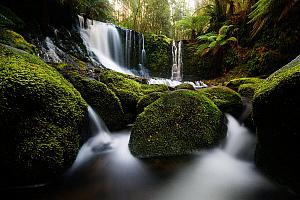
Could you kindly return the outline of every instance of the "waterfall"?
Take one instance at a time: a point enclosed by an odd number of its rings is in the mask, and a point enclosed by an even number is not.
[[[182,41],[179,41],[177,46],[175,39],[174,41],[173,39],[172,50],[172,75],[171,80],[181,81],[182,79],[182,63],[183,65],[182,58]]]
[[[44,42],[46,46],[42,47],[42,51],[46,53],[41,57],[47,62],[59,63],[62,62],[62,61],[57,53],[60,53],[58,54],[62,55],[65,53],[57,47],[49,37],[46,37]]]
[[[125,31],[126,35],[125,42],[125,63],[126,67],[130,68],[129,67],[131,66],[131,58],[133,38],[135,34],[134,34],[132,30],[126,29]]]
[[[104,152],[111,149],[112,147],[112,140],[110,134],[110,132],[104,122],[96,112],[89,106],[88,107],[88,113],[90,124],[90,129],[92,137],[82,146],[73,165],[71,169],[71,171],[76,169],[80,166],[92,159],[95,154],[95,153],[99,153]]]
[[[255,140],[254,136],[250,133],[248,129],[240,124],[235,118],[230,115],[227,114],[226,116],[228,120],[228,129],[226,143],[223,150],[230,155],[238,158],[250,160],[254,158],[254,153],[253,149],[255,148]]]
[[[139,70],[140,70],[139,74],[144,77],[149,77],[149,75],[145,67],[146,57],[145,43],[145,39],[143,34],[140,34],[140,40],[139,47],[140,51],[138,51],[142,53],[140,53],[139,66]]]
[[[86,24],[85,26],[83,17],[79,16],[80,26],[80,33],[84,43],[90,53],[90,54],[94,56],[94,61],[95,61],[101,64],[105,67],[113,70],[119,72],[127,74],[132,74],[132,72],[124,67],[125,65],[124,55],[124,51],[122,47],[121,39],[117,28],[112,24],[105,23],[97,21],[93,21],[86,18]]]
[[[85,23],[83,17],[79,16],[78,15],[80,24],[80,33],[84,43],[87,48],[89,52],[90,56],[94,62],[99,63],[105,67],[122,73],[141,76],[148,76],[148,73],[145,67],[146,54],[144,38],[144,35],[129,29],[125,29],[116,26],[112,24],[86,19]],[[137,70],[133,69],[137,67]]]

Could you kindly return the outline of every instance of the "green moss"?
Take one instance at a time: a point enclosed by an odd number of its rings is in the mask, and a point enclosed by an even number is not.
[[[120,99],[123,110],[125,114],[125,115],[129,117],[126,119],[127,123],[132,123],[134,120],[136,116],[136,109],[137,103],[140,98],[143,94],[142,93],[142,88],[140,83],[136,81],[132,78],[127,75],[122,74],[114,71],[108,70],[101,72],[100,77],[100,81],[106,84],[117,96]]]
[[[152,93],[151,93],[142,97],[138,102],[137,107],[137,113],[141,113],[143,112],[145,107],[146,107],[161,97],[164,93],[160,92],[154,92]]]
[[[250,98],[251,99],[253,98],[255,91],[259,86],[259,84],[243,84],[239,86],[238,91],[238,92],[241,96]]]
[[[45,181],[46,178],[51,178],[69,168],[74,160],[79,149],[80,130],[81,124],[85,116],[87,105],[80,95],[80,93],[53,68],[47,65],[37,57],[16,49],[0,44],[0,130],[2,137],[0,148],[1,164],[7,171],[8,181],[16,180],[20,182],[29,183],[37,181]]]
[[[217,86],[215,87],[205,88],[198,91],[200,93],[204,94],[214,102],[222,112],[228,113],[236,117],[237,118],[241,115],[243,107],[243,105],[241,97],[238,93],[231,89],[226,87],[221,86]]]
[[[194,86],[188,83],[183,83],[181,84],[176,86],[175,89],[179,90],[180,89],[195,90],[195,88],[193,87]]]
[[[144,112],[139,115],[132,129],[129,145],[129,149],[134,156],[143,158],[147,157],[170,156],[188,154],[199,149],[209,147],[217,143],[220,138],[224,137],[224,116],[212,101],[203,95],[190,91],[176,91],[164,95],[159,99],[145,108]]]
[[[124,113],[119,99],[114,92],[107,87],[104,83],[94,80],[78,76],[74,76],[69,79],[76,89],[80,92],[82,96],[91,107],[96,110],[106,124],[108,128],[112,131],[119,130],[125,127],[124,120]]]
[[[258,78],[249,77],[247,78],[240,78],[231,80],[225,84],[225,86],[230,88],[236,91],[238,91],[239,86],[243,84],[259,84],[263,82],[265,80]]]
[[[1,29],[0,27],[0,43],[8,45],[25,51],[29,53],[34,54],[36,50],[36,47],[33,45],[29,43],[19,34],[11,30],[5,29]]]
[[[300,131],[299,120],[300,106],[299,108],[300,97],[299,93],[300,89],[300,62],[292,68],[284,68],[274,73],[265,80],[255,92],[253,103],[253,117],[257,130],[257,134],[258,142],[256,150],[256,162],[260,168],[272,177],[296,191],[300,191],[299,183],[300,175],[299,171],[300,163],[298,152],[299,152]]]
[[[142,91],[142,93],[145,94],[149,94],[155,92],[164,92],[169,91],[169,89],[167,85],[161,84],[143,84],[141,85]]]

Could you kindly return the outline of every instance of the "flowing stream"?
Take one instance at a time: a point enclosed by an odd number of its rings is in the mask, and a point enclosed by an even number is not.
[[[232,116],[226,114],[228,121],[228,131],[226,139],[217,147],[199,152],[189,156],[141,160],[137,159],[131,155],[128,146],[130,134],[130,129],[118,132],[110,133],[106,126],[93,109],[89,107],[88,111],[92,125],[92,136],[82,147],[73,165],[63,179],[48,187],[38,189],[14,192],[8,196],[12,199],[16,198],[52,200],[186,200],[296,200],[297,198],[271,182],[258,171],[253,162],[255,143],[255,136]]]
[[[89,112],[91,119],[95,124],[94,135],[83,145],[73,166],[60,184],[55,186],[50,192],[44,193],[41,199],[86,200],[172,200],[288,200],[296,199],[291,195],[265,178],[256,168],[253,162],[255,143],[255,136],[239,123],[236,119],[227,114],[228,122],[228,131],[227,138],[223,141],[221,145],[210,150],[201,151],[190,156],[140,160],[133,157],[128,150],[128,143],[130,135],[130,129],[118,132],[110,133],[102,121],[90,107]]]

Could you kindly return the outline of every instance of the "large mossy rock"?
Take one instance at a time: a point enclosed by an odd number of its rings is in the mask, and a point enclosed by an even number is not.
[[[113,131],[119,130],[125,128],[124,113],[119,99],[114,92],[107,87],[104,83],[91,79],[78,76],[74,76],[69,79],[74,86],[81,94],[81,95],[92,108],[96,110],[110,130]]]
[[[165,92],[169,91],[169,87],[167,85],[163,84],[143,84],[141,85],[142,91],[142,93],[146,95],[154,92]]]
[[[233,90],[238,91],[238,89],[241,85],[246,84],[256,84],[258,85],[264,81],[264,79],[257,78],[253,77],[248,77],[246,78],[241,78],[233,79],[226,83],[225,86],[232,89]]]
[[[194,86],[188,83],[184,83],[180,84],[176,86],[175,87],[176,90],[184,89],[189,90],[195,90]]]
[[[148,94],[140,98],[140,99],[137,104],[137,110],[138,114],[143,112],[145,107],[146,107],[157,100],[158,99],[165,93],[162,92],[155,92]]]
[[[59,175],[69,168],[75,159],[80,147],[81,137],[80,129],[86,113],[87,105],[77,90],[54,69],[46,64],[37,57],[16,49],[0,44],[0,131],[1,135],[0,148],[0,163],[2,175],[1,176],[3,184],[25,184],[42,182],[55,177]]]
[[[100,81],[106,84],[108,87],[110,89],[115,93],[120,100],[125,116],[125,120],[127,124],[133,123],[137,115],[136,106],[137,108],[137,103],[140,98],[143,94],[142,91],[142,87],[140,83],[136,81],[135,77],[128,75],[123,74],[113,71],[109,70],[105,70],[100,73]]]
[[[257,135],[258,141],[256,149],[256,164],[268,174],[275,179],[286,185],[290,186],[293,190],[300,194],[300,161],[299,152],[300,148],[299,144],[300,140],[300,125],[299,121],[300,105],[299,107],[300,97],[299,93],[300,89],[300,62],[292,66],[283,68],[269,76],[266,80],[255,93],[253,104],[253,117],[257,130]]]
[[[214,103],[205,96],[191,91],[176,91],[164,95],[159,99],[145,108],[144,112],[139,115],[132,129],[129,144],[129,149],[134,156],[142,158],[168,156],[174,156],[188,154],[195,151],[215,145],[219,140],[225,136],[225,129],[224,116]]]
[[[197,92],[204,94],[214,102],[222,112],[231,114],[232,115],[237,118],[239,118],[243,110],[243,103],[241,97],[238,93],[231,89],[226,87],[220,86],[214,86],[216,87],[211,87],[202,89]]]
[[[29,53],[34,54],[37,48],[33,45],[29,43],[19,34],[11,30],[5,29],[1,29],[1,26],[0,29],[0,43],[8,45],[16,48],[21,49]]]
[[[259,84],[254,84],[248,83],[250,84],[243,84],[238,87],[238,92],[242,97],[246,97],[250,99],[252,99],[254,95],[255,91],[259,86]]]

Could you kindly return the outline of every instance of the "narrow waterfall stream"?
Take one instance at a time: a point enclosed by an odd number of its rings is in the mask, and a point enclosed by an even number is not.
[[[172,47],[172,63],[173,61],[172,68],[172,73],[171,80],[180,81],[182,80],[182,46],[182,41],[180,41],[179,40],[178,45],[175,40],[173,40]]]
[[[191,156],[141,160],[134,158],[130,153],[128,149],[128,143],[130,134],[130,130],[126,130],[112,133],[107,138],[107,131],[106,127],[98,129],[98,133],[89,140],[83,146],[79,153],[76,161],[60,186],[56,186],[52,191],[45,194],[42,199],[87,200],[96,200],[100,199],[111,200],[181,200],[185,199],[192,200],[295,200],[295,198],[271,182],[260,173],[255,167],[253,160],[253,154],[255,146],[255,136],[249,132],[249,130],[239,124],[237,120],[228,114],[228,135],[226,139],[220,146],[210,150],[202,151]],[[92,110],[89,110],[91,118],[95,117]]]

